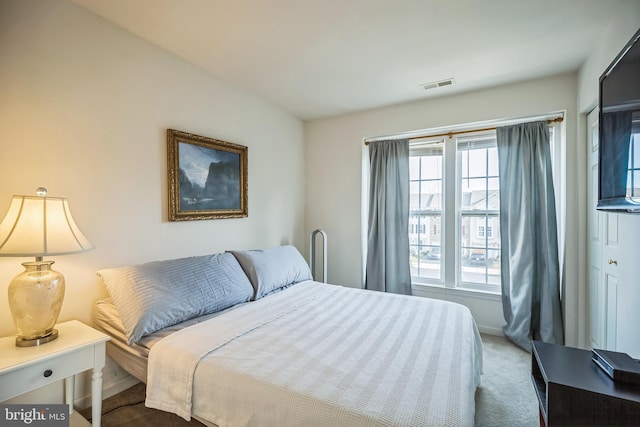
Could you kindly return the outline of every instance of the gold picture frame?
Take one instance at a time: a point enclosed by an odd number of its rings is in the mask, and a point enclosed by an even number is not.
[[[201,220],[248,217],[248,186],[247,182],[248,168],[248,147],[241,145],[171,129],[167,129],[169,213],[169,221]]]

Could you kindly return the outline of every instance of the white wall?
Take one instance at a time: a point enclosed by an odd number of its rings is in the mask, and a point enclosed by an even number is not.
[[[308,122],[305,130],[306,150],[306,179],[307,191],[305,221],[307,233],[316,228],[324,228],[329,235],[328,272],[329,282],[356,287],[360,287],[363,281],[361,269],[361,162],[363,138],[400,133],[414,130],[497,119],[523,117],[564,110],[567,139],[566,153],[568,174],[567,183],[568,193],[578,186],[575,161],[576,141],[576,74],[568,74],[459,95],[437,98]],[[472,299],[466,294],[423,290],[419,294],[453,300],[468,305],[472,311],[480,328],[489,332],[499,332],[504,322],[499,298]],[[577,250],[577,228],[567,229],[567,297],[571,302],[566,308],[566,322],[570,330],[576,329],[576,308],[573,303],[577,281],[577,263],[573,259]],[[570,219],[579,209],[576,198],[569,194],[567,202],[567,214]]]
[[[0,4],[0,213],[3,218],[13,194],[33,194],[38,186],[48,187],[50,196],[67,197],[77,223],[96,248],[89,252],[51,258],[67,280],[66,294],[60,320],[77,319],[90,324],[93,302],[108,294],[94,272],[101,268],[155,260],[213,253],[235,248],[261,248],[290,242],[303,250],[304,168],[303,122],[254,96],[223,83],[198,68],[67,1],[51,0],[35,1],[3,0]],[[177,222],[167,221],[166,129],[171,128],[249,146],[249,217],[241,219]],[[10,278],[22,271],[21,263],[31,258],[0,258],[0,336],[16,333],[7,303],[7,286]]]
[[[617,6],[617,19],[611,22],[604,33],[600,36],[597,43],[593,48],[589,56],[581,68],[578,75],[578,109],[580,113],[586,113],[598,104],[599,77],[640,27],[640,0],[632,0],[627,2],[620,2]]]

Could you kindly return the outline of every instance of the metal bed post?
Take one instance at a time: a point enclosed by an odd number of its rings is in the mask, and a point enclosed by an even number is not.
[[[323,277],[323,282],[327,284],[327,235],[324,231],[320,229],[316,229],[311,233],[310,240],[310,257],[311,271],[313,279],[316,280],[316,262],[315,241],[317,234],[321,234],[323,238],[323,257],[322,261]]]

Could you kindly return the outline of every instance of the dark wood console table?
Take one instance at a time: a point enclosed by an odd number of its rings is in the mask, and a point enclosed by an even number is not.
[[[590,351],[533,341],[532,362],[532,381],[538,397],[540,412],[540,425],[549,427],[560,426],[640,426],[640,386],[615,382],[592,361]]]

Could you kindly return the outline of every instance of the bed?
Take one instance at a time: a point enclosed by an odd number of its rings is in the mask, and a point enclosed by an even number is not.
[[[175,305],[166,292],[175,292],[175,279],[183,276],[184,259],[172,265],[146,265],[100,271],[112,298],[97,303],[94,325],[114,337],[107,349],[109,356],[134,376],[147,383],[146,406],[177,414],[187,420],[193,417],[210,425],[229,426],[473,426],[475,410],[474,397],[482,369],[481,341],[471,314],[466,307],[445,301],[369,291],[314,282],[303,259],[294,247],[280,247],[264,251],[246,251],[220,254],[229,270],[212,281],[210,269],[195,282],[209,281],[205,290],[189,291],[192,301],[178,300],[181,307],[209,298],[208,292],[219,287],[217,280],[228,284],[223,293],[227,298],[237,287],[245,289],[214,309],[197,308],[176,316],[174,311],[169,320],[153,321],[152,332],[134,329],[140,321],[132,323],[121,290],[126,287],[124,298],[140,312],[158,317],[158,308]],[[129,291],[144,288],[142,303]],[[199,257],[188,258],[190,268],[204,261]],[[162,290],[148,298],[148,287]],[[191,279],[183,289],[192,289]]]

